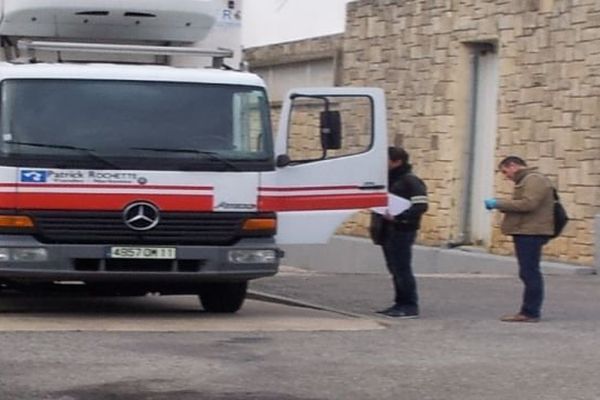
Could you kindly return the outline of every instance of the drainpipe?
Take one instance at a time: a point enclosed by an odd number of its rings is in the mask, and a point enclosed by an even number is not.
[[[474,154],[475,148],[476,126],[477,109],[478,105],[479,71],[480,67],[479,62],[479,54],[483,49],[478,46],[473,48],[471,55],[471,92],[469,108],[469,124],[467,142],[467,147],[464,159],[463,172],[462,198],[461,211],[459,225],[459,234],[455,241],[446,244],[447,247],[452,248],[470,244],[470,229],[469,225],[472,206],[472,176],[474,169]]]
[[[600,214],[595,215],[595,243],[594,262],[596,270],[596,274],[600,274]]]

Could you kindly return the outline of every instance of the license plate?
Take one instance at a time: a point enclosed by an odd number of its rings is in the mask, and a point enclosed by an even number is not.
[[[176,259],[176,248],[170,247],[110,247],[108,256],[111,258],[120,258],[143,259]]]

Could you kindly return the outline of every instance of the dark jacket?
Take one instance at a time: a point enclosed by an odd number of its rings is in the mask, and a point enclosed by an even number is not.
[[[428,210],[427,191],[426,186],[422,180],[412,173],[412,167],[409,163],[398,167],[389,171],[388,180],[388,189],[390,193],[405,198],[411,202],[410,208],[395,217],[393,225],[397,230],[406,231],[418,230],[420,227],[421,217]]]

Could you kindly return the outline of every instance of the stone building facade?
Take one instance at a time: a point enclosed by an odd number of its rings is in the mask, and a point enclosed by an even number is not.
[[[411,152],[415,169],[428,185],[431,207],[425,218],[419,239],[420,243],[435,246],[463,244],[465,204],[478,208],[482,205],[465,203],[465,182],[468,176],[478,174],[478,164],[466,171],[464,158],[469,148],[469,131],[472,126],[472,63],[474,51],[489,50],[494,52],[497,63],[497,91],[493,153],[485,162],[493,167],[506,155],[519,155],[548,175],[558,187],[562,199],[572,218],[563,236],[552,241],[545,249],[546,258],[591,266],[594,258],[594,218],[600,211],[600,29],[600,2],[593,0],[570,1],[566,0],[358,0],[348,4],[346,31],[340,35],[245,50],[251,68],[324,57],[332,58],[336,85],[378,86],[385,90],[388,110],[389,142],[404,146]],[[494,214],[490,219],[490,242],[479,243],[495,254],[512,254],[511,241],[499,232],[500,215]],[[367,216],[363,212],[342,228],[341,233],[366,235]],[[513,186],[496,174],[493,179],[494,192],[499,196],[510,196]]]

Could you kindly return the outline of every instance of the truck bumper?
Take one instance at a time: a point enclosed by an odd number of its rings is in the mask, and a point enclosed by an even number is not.
[[[71,281],[96,282],[100,281],[145,282],[163,282],[167,284],[185,283],[189,284],[213,281],[241,281],[276,275],[282,253],[277,247],[272,238],[258,239],[243,239],[234,246],[142,246],[146,247],[172,247],[176,249],[176,258],[169,259],[110,258],[110,245],[44,244],[32,237],[13,235],[0,235],[0,280],[20,280],[45,282],[60,281]],[[266,252],[275,256],[262,262],[254,262],[252,258],[232,262],[231,251],[247,251],[251,255],[253,251]],[[115,244],[114,246],[129,246]]]

